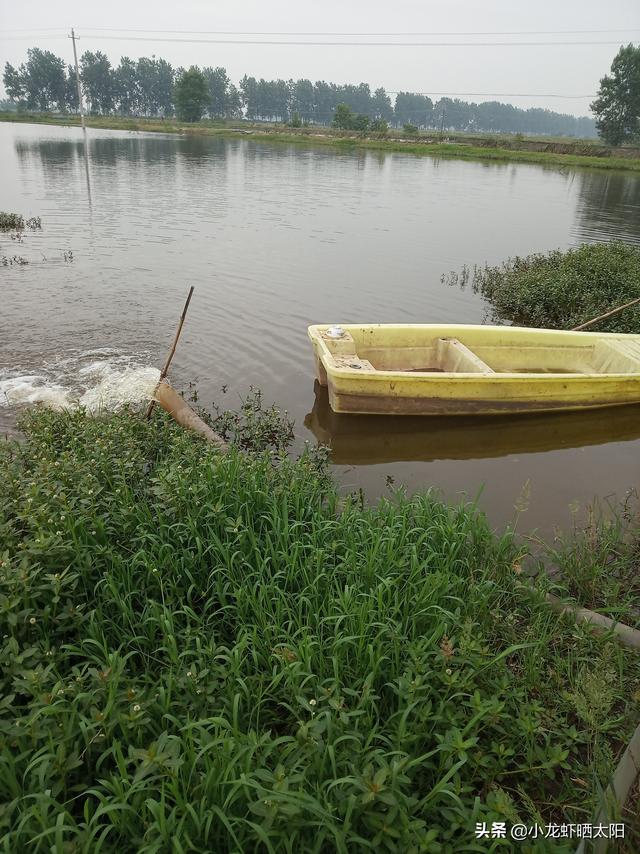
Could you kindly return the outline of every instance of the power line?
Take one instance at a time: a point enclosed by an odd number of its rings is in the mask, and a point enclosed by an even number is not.
[[[41,27],[35,28],[21,28],[3,29],[3,32],[40,32],[63,31],[66,33],[66,28],[62,27],[53,27],[49,28]]]
[[[53,35],[39,35],[17,36],[5,36],[0,34],[0,41],[16,41],[18,40],[29,41],[38,40],[36,41],[49,40],[56,40],[67,39],[66,31]]]
[[[548,30],[536,31],[465,31],[395,32],[311,32],[277,31],[227,31],[183,30],[169,29],[165,30],[149,29],[86,27],[88,31],[139,33],[184,34],[213,35],[289,36],[348,37],[394,37],[457,36],[520,35],[554,35],[640,32],[640,27],[621,29]]]
[[[463,96],[486,97],[532,97],[549,98],[572,99],[584,99],[596,97],[596,94],[584,95],[574,95],[547,93],[489,93],[467,92],[409,92],[406,90],[385,90],[388,95],[408,94],[412,95],[433,96],[431,95],[456,97]]]
[[[619,45],[619,40],[613,41],[532,41],[490,42],[378,42],[359,41],[355,42],[339,41],[265,40],[237,39],[176,38],[152,36],[118,36],[100,35],[91,32],[85,33],[85,37],[95,40],[136,41],[150,42],[189,43],[228,45],[300,46],[389,47],[483,47],[570,46]]]

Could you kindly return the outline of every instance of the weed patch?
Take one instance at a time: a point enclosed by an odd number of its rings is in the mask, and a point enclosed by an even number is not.
[[[355,498],[340,499],[321,456],[308,450],[295,460],[273,450],[283,448],[283,416],[273,411],[263,419],[254,400],[237,420],[218,412],[236,445],[223,457],[157,412],[150,423],[126,412],[102,417],[33,409],[23,421],[24,441],[0,445],[0,833],[5,851],[328,851],[453,852],[479,850],[473,834],[476,821],[589,821],[612,767],[638,720],[639,664],[633,653],[576,626],[522,591],[517,548],[510,533],[498,538],[473,506],[448,507],[432,492],[408,498],[402,491],[370,508]],[[572,851],[571,843],[554,840],[554,851]]]

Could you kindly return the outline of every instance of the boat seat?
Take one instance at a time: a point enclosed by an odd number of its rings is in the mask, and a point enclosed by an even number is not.
[[[338,356],[334,356],[334,363],[337,368],[360,370],[364,372],[375,372],[376,369],[373,366],[368,360],[362,359],[354,355],[342,355]]]
[[[439,338],[436,343],[436,356],[440,370],[447,372],[463,372],[493,374],[494,370],[477,356],[473,351],[456,338]]]

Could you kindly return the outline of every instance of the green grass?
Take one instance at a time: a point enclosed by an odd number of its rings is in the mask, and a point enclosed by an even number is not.
[[[24,441],[3,443],[0,454],[0,851],[13,852],[339,851],[450,852],[490,850],[473,839],[478,821],[590,821],[597,799],[638,719],[639,662],[633,654],[551,612],[536,596],[523,595],[518,549],[509,533],[497,538],[473,506],[448,507],[431,493],[409,498],[399,493],[373,507],[339,496],[326,470],[325,455],[307,452],[294,461],[281,453],[286,426],[259,405],[245,407],[244,420],[221,414],[216,424],[247,450],[222,457],[158,413],[150,424],[128,412],[96,419],[77,413],[30,412],[23,425]],[[571,851],[574,845],[558,843],[552,851]],[[521,850],[548,851],[543,842]]]
[[[632,495],[621,509],[595,505],[588,507],[586,525],[576,527],[570,535],[560,535],[553,547],[545,548],[546,560],[560,571],[551,590],[563,598],[571,599],[582,607],[598,612],[640,630],[640,517],[637,506],[637,496]]]
[[[91,116],[86,119],[87,126],[96,128],[233,137],[250,133],[252,139],[267,140],[273,143],[334,146],[338,149],[366,149],[408,153],[418,155],[496,161],[513,161],[553,166],[582,167],[634,171],[640,171],[640,158],[635,150],[632,154],[616,149],[606,149],[596,141],[555,141],[549,138],[519,138],[512,135],[468,135],[456,133],[450,135],[451,142],[435,142],[433,132],[422,139],[409,136],[403,139],[358,136],[318,126],[296,130],[282,125],[255,124],[217,120],[204,120],[196,124],[182,123],[175,119],[153,119],[110,116]],[[0,121],[25,122],[78,126],[80,122],[77,116],[6,112],[0,114]],[[536,148],[545,143],[551,150],[527,150],[527,146]],[[391,130],[390,137],[402,136],[402,131]]]

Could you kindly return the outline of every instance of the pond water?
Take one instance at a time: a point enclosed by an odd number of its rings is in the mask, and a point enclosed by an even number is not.
[[[468,265],[498,262],[510,256],[616,238],[640,244],[640,178],[630,174],[416,157],[396,153],[346,152],[242,140],[89,130],[87,159],[80,129],[0,123],[1,209],[42,217],[42,231],[27,232],[21,245],[0,234],[0,256],[23,256],[29,263],[1,265],[0,429],[11,430],[19,404],[38,399],[59,402],[83,395],[85,401],[134,396],[164,361],[189,284],[196,289],[171,374],[175,385],[197,384],[200,402],[235,406],[251,384],[262,388],[266,401],[277,401],[295,419],[297,440],[331,442],[336,473],[345,488],[362,488],[372,497],[385,492],[388,476],[412,490],[437,486],[450,498],[481,493],[480,504],[497,526],[514,517],[514,505],[529,507],[518,525],[547,533],[596,497],[621,499],[640,482],[640,407],[583,414],[483,420],[338,417],[331,413],[321,389],[315,388],[307,326],[312,323],[385,322],[483,322],[488,309],[477,294],[442,284],[441,275]]]

